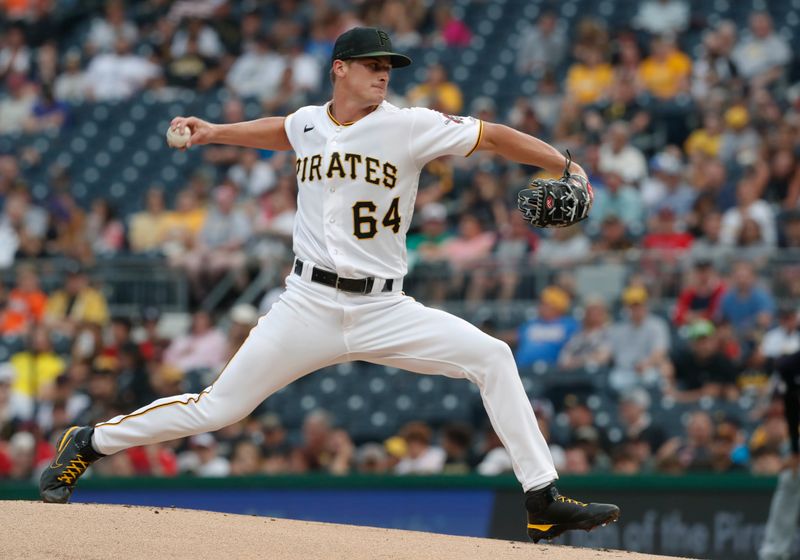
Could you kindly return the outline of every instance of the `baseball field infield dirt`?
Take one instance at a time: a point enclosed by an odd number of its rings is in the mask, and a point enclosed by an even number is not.
[[[18,501],[0,501],[0,559],[126,559],[176,559],[343,560],[505,560],[576,560],[641,560],[667,557],[616,551],[586,549],[487,539],[447,536],[428,533],[361,527],[166,508],[78,504],[60,505]]]

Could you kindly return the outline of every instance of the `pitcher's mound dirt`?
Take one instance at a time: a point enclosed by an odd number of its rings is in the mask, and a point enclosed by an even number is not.
[[[617,559],[632,560],[666,558],[659,556],[485,539],[458,537],[407,531],[307,522],[179,509],[82,504],[60,505],[18,501],[0,501],[0,558],[7,559],[173,559],[345,560],[376,559],[395,560],[490,560],[511,559],[530,560]]]

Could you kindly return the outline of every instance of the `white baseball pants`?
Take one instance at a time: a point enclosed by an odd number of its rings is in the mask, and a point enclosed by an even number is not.
[[[286,290],[268,313],[260,319],[238,351],[212,385],[198,394],[185,394],[160,399],[130,414],[116,417],[96,425],[93,438],[94,447],[103,454],[112,454],[130,447],[156,443],[220,429],[247,416],[267,397],[302,376],[329,365],[358,360],[399,368],[423,374],[437,374],[467,379],[477,385],[492,425],[511,456],[514,472],[525,490],[542,486],[558,477],[547,444],[539,429],[508,345],[486,334],[468,322],[447,313],[429,308],[398,292],[363,295],[344,292],[289,274]]]

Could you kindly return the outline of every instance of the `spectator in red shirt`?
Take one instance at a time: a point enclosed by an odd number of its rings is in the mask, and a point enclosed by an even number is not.
[[[718,314],[721,298],[725,291],[725,286],[710,260],[698,260],[695,265],[686,287],[679,294],[673,317],[673,323],[677,326],[682,326],[699,319],[713,320]]]
[[[659,256],[670,257],[674,257],[690,248],[694,238],[687,232],[678,231],[676,223],[676,216],[674,210],[668,207],[662,207],[657,213],[652,225],[651,231],[643,238],[643,246],[645,249],[658,250],[666,254]]]

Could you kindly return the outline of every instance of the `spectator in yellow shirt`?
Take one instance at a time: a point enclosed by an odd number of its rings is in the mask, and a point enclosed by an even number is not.
[[[169,219],[165,206],[163,190],[154,186],[147,190],[145,202],[145,209],[132,215],[128,234],[130,247],[133,252],[139,253],[158,252],[164,240],[165,230]]]
[[[81,324],[88,323],[102,325],[108,322],[109,314],[106,299],[102,292],[90,285],[88,275],[78,264],[68,270],[64,288],[57,291],[49,298],[45,315],[47,324],[58,330],[68,334],[74,333]]]
[[[612,87],[614,78],[613,68],[609,63],[603,60],[603,56],[598,50],[580,50],[579,62],[574,63],[568,71],[566,87],[568,96],[581,105],[588,105],[596,103],[608,97]]]
[[[167,214],[164,226],[164,243],[162,249],[167,256],[179,255],[193,248],[206,219],[207,209],[199,203],[198,197],[192,189],[186,188],[178,193],[175,204],[176,208]]]
[[[667,37],[657,37],[651,44],[651,55],[642,62],[639,69],[639,78],[644,89],[659,99],[666,100],[672,99],[681,94],[689,91],[689,78],[691,74],[691,59],[684,53],[677,49],[674,39]]]
[[[407,95],[410,106],[424,106],[448,114],[460,114],[463,107],[462,91],[455,83],[449,81],[445,68],[439,64],[433,64],[428,69],[428,74],[425,82],[416,86],[409,91]]]
[[[684,146],[686,154],[690,157],[703,156],[715,158],[719,155],[723,129],[722,119],[717,113],[710,112],[703,116],[703,124],[702,128],[697,129],[692,132],[687,139]]]
[[[50,398],[50,393],[57,377],[65,371],[66,363],[53,351],[47,329],[40,326],[32,330],[29,348],[12,355],[10,361],[14,374],[11,390],[19,397],[21,401],[32,404],[33,399]]]

